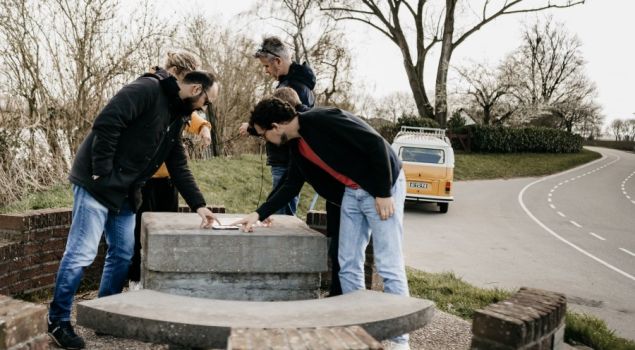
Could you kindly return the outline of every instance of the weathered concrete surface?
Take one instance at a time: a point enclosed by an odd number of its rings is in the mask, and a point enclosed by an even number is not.
[[[271,301],[317,299],[319,296],[320,275],[316,273],[193,273],[169,273],[146,271],[144,288],[177,295],[215,299],[240,300]]]
[[[147,270],[170,272],[213,272],[246,273],[251,272],[266,273],[321,272],[327,270],[327,238],[311,229],[303,222],[295,217],[283,215],[273,215],[274,225],[270,227],[256,227],[253,233],[245,233],[238,230],[232,231],[204,229],[199,228],[200,220],[198,214],[172,213],[144,213],[142,221],[142,242],[145,255],[144,263]],[[245,215],[243,214],[216,214],[223,224],[228,224]]]
[[[423,327],[434,315],[434,304],[428,300],[393,295],[365,290],[331,298],[296,301],[266,302],[218,300],[177,296],[149,290],[140,290],[78,303],[77,321],[79,325],[116,336],[179,346],[224,348],[232,328],[303,328],[361,326],[372,336],[379,340],[385,339]]]
[[[199,229],[200,219],[197,214],[171,213],[145,213],[143,217],[142,242],[142,281],[145,288],[172,294],[219,299],[269,301],[312,299],[319,297],[320,273],[327,270],[327,239],[321,234],[311,229],[302,221],[294,217],[282,215],[273,217],[275,224],[271,227],[256,227],[252,234],[236,230]],[[224,225],[236,221],[242,215],[216,214]]]

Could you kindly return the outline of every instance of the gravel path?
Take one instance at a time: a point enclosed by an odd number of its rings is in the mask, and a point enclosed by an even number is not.
[[[437,310],[431,322],[425,327],[410,333],[410,345],[412,350],[431,350],[446,349],[448,350],[469,349],[471,338],[471,323],[452,315]],[[131,350],[169,350],[167,345],[147,343],[128,339],[119,338],[111,336],[98,336],[90,329],[79,326],[75,326],[75,331],[86,340],[87,349],[110,350],[110,349]],[[75,302],[89,300],[96,298],[97,291],[93,291],[77,295]],[[74,323],[76,319],[76,307],[74,304],[72,317]],[[56,349],[54,342],[50,341],[51,348]]]

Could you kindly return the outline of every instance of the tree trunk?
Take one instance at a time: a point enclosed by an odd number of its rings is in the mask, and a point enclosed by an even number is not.
[[[490,125],[491,121],[491,106],[487,105],[483,107],[483,125]]]
[[[425,92],[425,86],[423,80],[422,81],[423,74],[418,74],[418,73],[415,67],[404,60],[404,65],[409,81],[410,86],[412,91],[419,115],[423,118],[429,118],[434,119],[434,110]]]
[[[437,72],[435,94],[435,118],[442,128],[445,127],[447,119],[447,78],[451,56],[454,48],[453,43],[454,19],[455,6],[457,0],[446,0],[446,11],[443,32],[442,45]]]

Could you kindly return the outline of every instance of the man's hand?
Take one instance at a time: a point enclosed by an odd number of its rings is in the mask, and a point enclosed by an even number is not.
[[[202,221],[200,227],[203,228],[211,228],[214,222],[215,221],[219,223],[220,224],[218,220],[209,209],[205,207],[202,207],[197,209],[197,213],[202,219]]]
[[[239,220],[232,223],[231,224],[231,225],[235,225],[242,226],[243,233],[244,232],[253,232],[253,225],[257,222],[259,218],[259,214],[256,212],[254,212]]]
[[[391,217],[394,213],[394,205],[392,197],[375,197],[375,204],[377,212],[382,220],[386,220]]]
[[[200,136],[202,140],[202,144],[206,147],[208,147],[211,143],[211,131],[209,127],[208,126],[204,126],[200,129],[199,136]]]
[[[239,135],[244,136],[248,135],[248,130],[249,124],[247,123],[242,123],[240,127],[239,128]]]

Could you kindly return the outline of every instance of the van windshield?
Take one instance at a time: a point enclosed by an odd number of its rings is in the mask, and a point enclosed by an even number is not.
[[[445,154],[444,150],[440,149],[421,148],[409,147],[402,147],[400,150],[400,156],[403,161],[423,163],[439,164],[443,164],[445,161]]]

